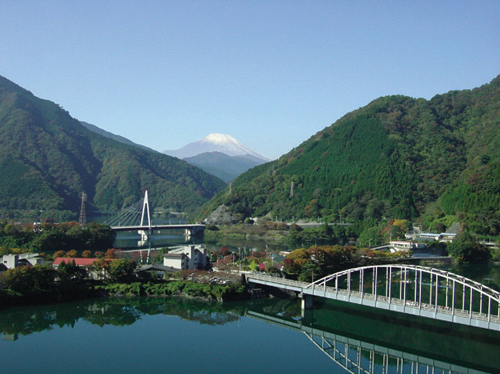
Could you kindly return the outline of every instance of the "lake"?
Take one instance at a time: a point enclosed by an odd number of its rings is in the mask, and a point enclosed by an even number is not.
[[[337,302],[318,303],[313,310],[302,315],[298,300],[267,299],[239,302],[211,303],[179,298],[156,299],[138,298],[110,298],[55,305],[15,308],[0,311],[0,366],[3,373],[137,373],[158,371],[176,373],[339,373],[357,372],[392,373],[500,373],[500,333],[451,325]]]
[[[172,373],[363,373],[500,373],[500,333],[460,326],[330,301],[315,303],[314,310],[302,314],[298,300],[265,299],[240,302],[210,303],[178,298],[157,299],[151,298],[110,298],[55,305],[15,308],[0,311],[0,369],[6,373],[140,373],[148,371],[162,371]],[[474,266],[448,270],[459,273],[498,289],[500,284],[500,268],[491,266]],[[230,241],[208,245],[209,251],[220,249],[221,245],[244,252],[287,249],[285,245],[260,241]],[[177,232],[176,235],[154,236],[151,248],[191,243]],[[137,234],[119,234],[117,247],[134,247],[138,240]]]

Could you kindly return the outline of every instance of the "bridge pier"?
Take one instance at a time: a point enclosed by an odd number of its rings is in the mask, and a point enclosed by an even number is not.
[[[186,238],[190,238],[193,236],[197,236],[204,231],[204,226],[198,226],[192,225],[194,226],[185,229],[184,231],[184,235]]]
[[[301,297],[301,308],[303,311],[313,309],[313,296],[308,294],[300,293],[299,296],[300,299]]]
[[[150,235],[151,235],[151,230],[138,230],[138,233],[141,237],[141,241],[145,241],[144,242],[148,240]]]

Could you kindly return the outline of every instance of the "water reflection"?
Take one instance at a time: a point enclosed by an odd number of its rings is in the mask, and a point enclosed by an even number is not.
[[[329,356],[344,371],[360,373],[396,372],[401,373],[439,372],[470,373],[472,369],[477,373],[497,373],[500,362],[498,355],[500,344],[500,333],[412,318],[382,311],[374,311],[361,307],[353,307],[337,302],[327,303],[301,316],[300,304],[295,300],[257,300],[248,302],[210,303],[180,298],[157,299],[153,298],[141,298],[133,299],[113,298],[57,305],[9,309],[0,312],[0,328],[3,340],[16,340],[28,335],[54,329],[55,327],[74,328],[79,319],[98,326],[129,326],[141,319],[154,315],[177,316],[184,320],[212,326],[219,326],[250,317],[302,333],[319,349]]]
[[[56,326],[73,328],[78,321],[82,320],[101,327],[106,325],[119,326],[132,325],[144,316],[160,314],[178,316],[185,320],[195,321],[201,324],[218,325],[234,321],[244,314],[244,306],[229,309],[225,304],[204,302],[181,298],[108,298],[96,300],[45,306],[11,308],[0,312],[0,331],[5,335],[27,335],[52,329]]]
[[[304,318],[299,319],[266,310],[249,309],[246,315],[303,332],[313,343],[339,365],[349,372],[356,373],[392,372],[403,373],[449,373],[470,373],[472,368],[475,373],[489,373],[498,372],[500,361],[498,354],[500,347],[500,334],[496,332],[418,318],[410,317],[391,312],[374,310],[359,306],[353,306],[339,302],[328,301],[322,306],[306,312]]]

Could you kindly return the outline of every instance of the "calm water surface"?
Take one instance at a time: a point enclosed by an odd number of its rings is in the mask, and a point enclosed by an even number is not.
[[[261,300],[220,304],[173,298],[165,299],[140,299],[93,300],[66,304],[0,310],[0,373],[139,373],[155,371],[174,373],[410,373],[500,373],[500,333],[446,324],[403,315],[335,302],[315,303],[315,309],[303,315],[296,300]],[[444,268],[500,289],[500,268],[490,267]],[[233,250],[242,250],[246,256],[254,251],[287,249],[274,243],[244,241],[223,243]],[[181,235],[157,235],[153,244],[143,243],[145,248],[187,244]],[[137,240],[136,234],[120,234],[117,247],[134,247]],[[218,249],[219,244],[208,245],[210,250]]]
[[[94,300],[61,305],[16,308],[0,311],[0,329],[2,333],[0,344],[0,363],[2,373],[138,373],[156,371],[175,373],[332,373],[365,372],[371,367],[374,373],[446,373],[452,364],[456,373],[465,373],[471,369],[487,373],[500,372],[500,334],[480,330],[426,322],[419,319],[331,302],[320,304],[302,317],[298,302],[294,300],[264,300],[224,303],[206,303],[177,298],[161,299],[140,299]]]

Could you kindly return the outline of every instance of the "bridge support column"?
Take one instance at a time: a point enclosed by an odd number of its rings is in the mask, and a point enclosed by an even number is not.
[[[302,293],[298,296],[302,299],[301,302],[301,308],[303,311],[313,309],[313,296],[311,295],[307,295]]]
[[[141,237],[141,241],[146,241],[148,240],[151,233],[148,229],[148,231],[144,230],[138,230],[138,233]]]

